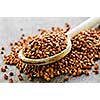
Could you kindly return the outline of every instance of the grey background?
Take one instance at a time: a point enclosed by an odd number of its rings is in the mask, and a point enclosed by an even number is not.
[[[72,27],[73,28],[78,25],[85,20],[89,18],[85,17],[69,17],[71,18],[65,17],[39,17],[41,18],[37,17],[36,18],[34,17],[16,17],[18,18],[14,17],[11,18],[5,17],[1,18],[0,19],[0,49],[3,45],[6,49],[6,53],[8,54],[10,52],[9,47],[10,42],[13,42],[19,40],[21,36],[21,33],[24,33],[26,37],[27,36],[30,35],[34,35],[38,33],[37,29],[41,28],[45,29],[46,28],[50,29],[53,26],[58,26],[65,27],[64,24],[64,23],[68,22]],[[83,75],[79,77],[75,77],[68,79],[70,80],[66,82],[69,83],[78,83],[83,82],[81,83],[85,82],[87,83],[89,82],[93,83],[94,82],[100,82],[100,74],[96,75],[92,73],[91,72],[90,70],[90,76],[87,76]],[[14,82],[19,83],[25,83],[30,82],[32,81],[28,81],[26,76],[23,73],[22,76],[24,77],[24,81],[19,81],[18,77],[17,76],[18,72],[19,73],[18,69],[14,66],[8,66],[10,71],[13,71],[15,73],[13,77],[12,77],[14,81]],[[61,75],[61,76],[54,78],[49,82],[63,82],[63,79],[65,75]],[[0,83],[7,83],[8,81],[3,79],[3,74],[5,73],[1,72],[0,73]],[[33,82],[38,82],[36,83],[42,82],[46,82],[45,80],[41,79],[35,78]],[[3,59],[1,55],[0,56],[0,66],[1,66],[5,65],[3,63]],[[20,28],[23,28],[23,31],[20,31]],[[6,72],[9,73],[9,71]],[[100,60],[99,63],[100,65]]]

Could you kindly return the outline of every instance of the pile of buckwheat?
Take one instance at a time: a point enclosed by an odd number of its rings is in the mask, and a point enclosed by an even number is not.
[[[39,34],[34,36],[32,40],[27,43],[23,49],[24,53],[24,56],[28,58],[34,58],[36,59],[39,58],[37,59],[42,58],[46,58],[54,55],[59,53],[63,50],[66,49],[67,45],[67,37],[63,31],[62,29],[58,28],[57,29],[53,28],[52,27],[52,31],[48,32],[50,31],[45,30],[43,31]]]
[[[95,61],[98,59],[100,59],[100,31],[96,29],[92,29],[84,31],[81,32],[72,39],[72,47],[70,53],[67,55],[62,59],[54,63],[46,65],[41,65],[39,66],[23,62],[23,61],[18,58],[18,54],[20,49],[23,49],[24,51],[24,55],[29,58],[43,58],[51,56],[56,54],[60,52],[66,48],[67,44],[66,45],[66,40],[67,36],[64,34],[69,31],[70,27],[67,23],[66,25],[66,29],[64,29],[60,27],[54,27],[50,30],[43,30],[41,29],[39,34],[35,36],[30,36],[26,38],[23,38],[19,41],[18,41],[11,45],[11,51],[9,55],[5,55],[4,58],[4,62],[5,64],[16,65],[16,66],[19,70],[21,73],[25,73],[27,76],[29,80],[33,80],[36,77],[40,78],[44,78],[45,80],[49,81],[53,78],[62,74],[67,74],[73,76],[79,76],[83,74],[88,75],[89,75],[89,71],[87,71],[93,67],[91,66],[94,66],[93,73],[94,71],[97,75],[98,71],[99,73],[98,69],[99,67],[97,63],[95,65]],[[68,77],[66,77],[65,80],[68,80]]]

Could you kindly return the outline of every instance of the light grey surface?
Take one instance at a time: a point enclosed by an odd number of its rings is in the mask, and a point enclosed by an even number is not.
[[[23,28],[23,32],[25,35],[26,36],[30,35],[34,35],[38,33],[37,29],[42,28],[46,28],[50,29],[53,26],[58,26],[65,27],[64,24],[64,23],[68,22],[72,27],[72,28],[79,24],[88,18],[82,17],[74,17],[76,18],[72,17],[71,18],[65,17],[61,17],[53,18],[55,17],[49,18],[50,17],[42,18],[44,17],[39,18],[25,17],[27,18],[23,17],[25,18],[0,18],[0,49],[3,45],[6,49],[6,53],[8,54],[10,50],[9,51],[9,46],[10,42],[12,42],[16,41],[20,39],[21,35],[20,33],[23,33],[20,30],[20,28]],[[87,77],[88,76],[83,75],[79,77],[74,77],[69,79],[68,83],[74,83],[79,82],[77,83],[83,82],[81,83],[86,82],[100,82],[100,74],[96,75],[95,76],[92,72],[91,75]],[[17,78],[17,73],[19,73],[18,69],[14,66],[8,66],[10,71],[11,70],[16,74],[12,77],[14,80],[14,82],[20,82],[24,83],[24,82],[26,83],[31,81],[28,81],[26,76],[23,74],[22,74],[24,78],[24,81],[19,81],[18,76]],[[62,75],[60,76],[55,78],[50,81],[51,82],[63,82],[64,75]],[[9,81],[7,81],[3,79],[3,74],[5,73],[0,72],[0,83],[3,82],[5,83]],[[42,79],[37,79],[37,78],[32,82],[46,82],[46,81]],[[1,67],[3,64],[4,66],[1,54],[0,56],[0,63]],[[6,72],[9,73],[9,71]]]

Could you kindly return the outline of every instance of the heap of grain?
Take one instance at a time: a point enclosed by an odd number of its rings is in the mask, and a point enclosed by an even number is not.
[[[63,40],[62,41],[60,46],[59,41],[58,39],[58,44],[52,46],[48,46],[53,50],[51,51],[45,51],[46,48],[43,49],[43,48],[39,51],[37,53],[38,47],[36,50],[30,51],[31,49],[27,47],[31,44],[33,47],[37,45],[39,43],[36,43],[37,39],[35,38],[38,36],[30,36],[17,42],[14,43],[16,44],[12,46],[11,51],[9,55],[5,55],[4,58],[4,63],[9,64],[14,64],[18,68],[21,73],[25,73],[30,81],[34,79],[34,77],[38,77],[46,79],[48,81],[49,81],[53,78],[62,74],[66,73],[69,75],[75,76],[79,76],[83,74],[89,75],[88,70],[88,69],[92,69],[91,68],[94,63],[94,61],[100,58],[100,31],[99,31],[95,29],[92,29],[84,31],[81,32],[72,39],[72,48],[69,54],[67,55],[62,59],[56,62],[51,64],[38,66],[36,65],[24,63],[23,61],[18,58],[18,53],[20,49],[24,48],[25,54],[23,54],[27,57],[32,58],[44,58],[50,56],[51,56],[58,53],[66,47],[66,42],[64,42],[67,39]],[[45,30],[40,30],[40,34],[42,35],[46,33],[46,34],[50,34],[54,32],[57,33],[61,34],[65,37],[64,33],[68,31],[70,26],[67,24],[66,30],[62,29],[64,28],[57,27],[53,27],[51,31]],[[48,39],[49,41],[57,42],[57,40],[54,41],[50,39]],[[41,44],[43,45],[42,47],[48,44]],[[56,49],[55,48],[56,45],[59,45]],[[62,44],[63,42],[65,43],[64,45]],[[46,49],[49,50],[51,49]],[[48,42],[50,43],[52,42]],[[59,47],[59,51],[58,49]],[[35,54],[36,52],[36,56]],[[35,43],[37,44],[34,44]],[[44,53],[46,54],[43,54]]]
[[[50,31],[46,31],[46,30],[39,34],[34,36],[32,40],[27,43],[23,49],[24,53],[24,56],[28,58],[36,59],[45,58],[52,56],[59,53],[63,50],[66,49],[67,45],[67,37],[63,31],[59,28],[56,29],[56,30],[53,28],[52,27],[53,31],[49,32]]]

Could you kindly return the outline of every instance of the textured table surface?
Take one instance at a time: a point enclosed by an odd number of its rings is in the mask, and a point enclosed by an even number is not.
[[[4,46],[6,50],[5,49],[6,53],[9,53],[10,52],[9,47],[10,42],[16,41],[20,39],[21,35],[20,33],[21,33],[20,29],[23,28],[23,32],[25,35],[26,36],[30,35],[34,35],[38,33],[37,30],[37,29],[42,28],[46,28],[50,29],[53,26],[59,26],[64,27],[64,23],[68,22],[72,27],[72,28],[79,24],[85,20],[89,18],[81,17],[70,17],[72,18],[64,17],[60,17],[54,18],[56,17],[48,18],[50,17],[42,18],[43,17],[39,18],[35,18],[29,17],[31,18],[27,17],[22,18],[18,17],[20,18],[0,18],[0,49],[3,45]],[[95,83],[100,82],[100,74],[96,75],[92,73],[90,73],[90,76],[87,76],[83,75],[79,77],[75,77],[68,79],[70,80],[65,83],[73,83],[84,83],[84,82],[88,83],[88,82],[92,83],[97,82]],[[8,66],[10,70],[14,72],[14,76],[12,77],[14,81],[14,82],[19,83],[21,82],[24,83],[30,82],[31,84],[32,82],[28,81],[26,76],[23,74],[22,74],[24,78],[24,81],[19,81],[18,76],[17,78],[17,73],[19,73],[18,69],[14,66]],[[56,82],[63,82],[64,75],[62,75],[60,76],[55,78],[50,81],[51,82],[55,83]],[[3,74],[5,73],[1,72],[0,73],[0,83],[5,83],[9,82],[3,79]],[[37,82],[37,83],[42,82],[46,82],[45,80],[41,79],[39,79],[35,78],[33,82]],[[2,56],[0,54],[0,66],[4,65],[3,62]],[[99,63],[100,66],[100,61],[98,61]],[[9,72],[8,70],[7,73]]]

